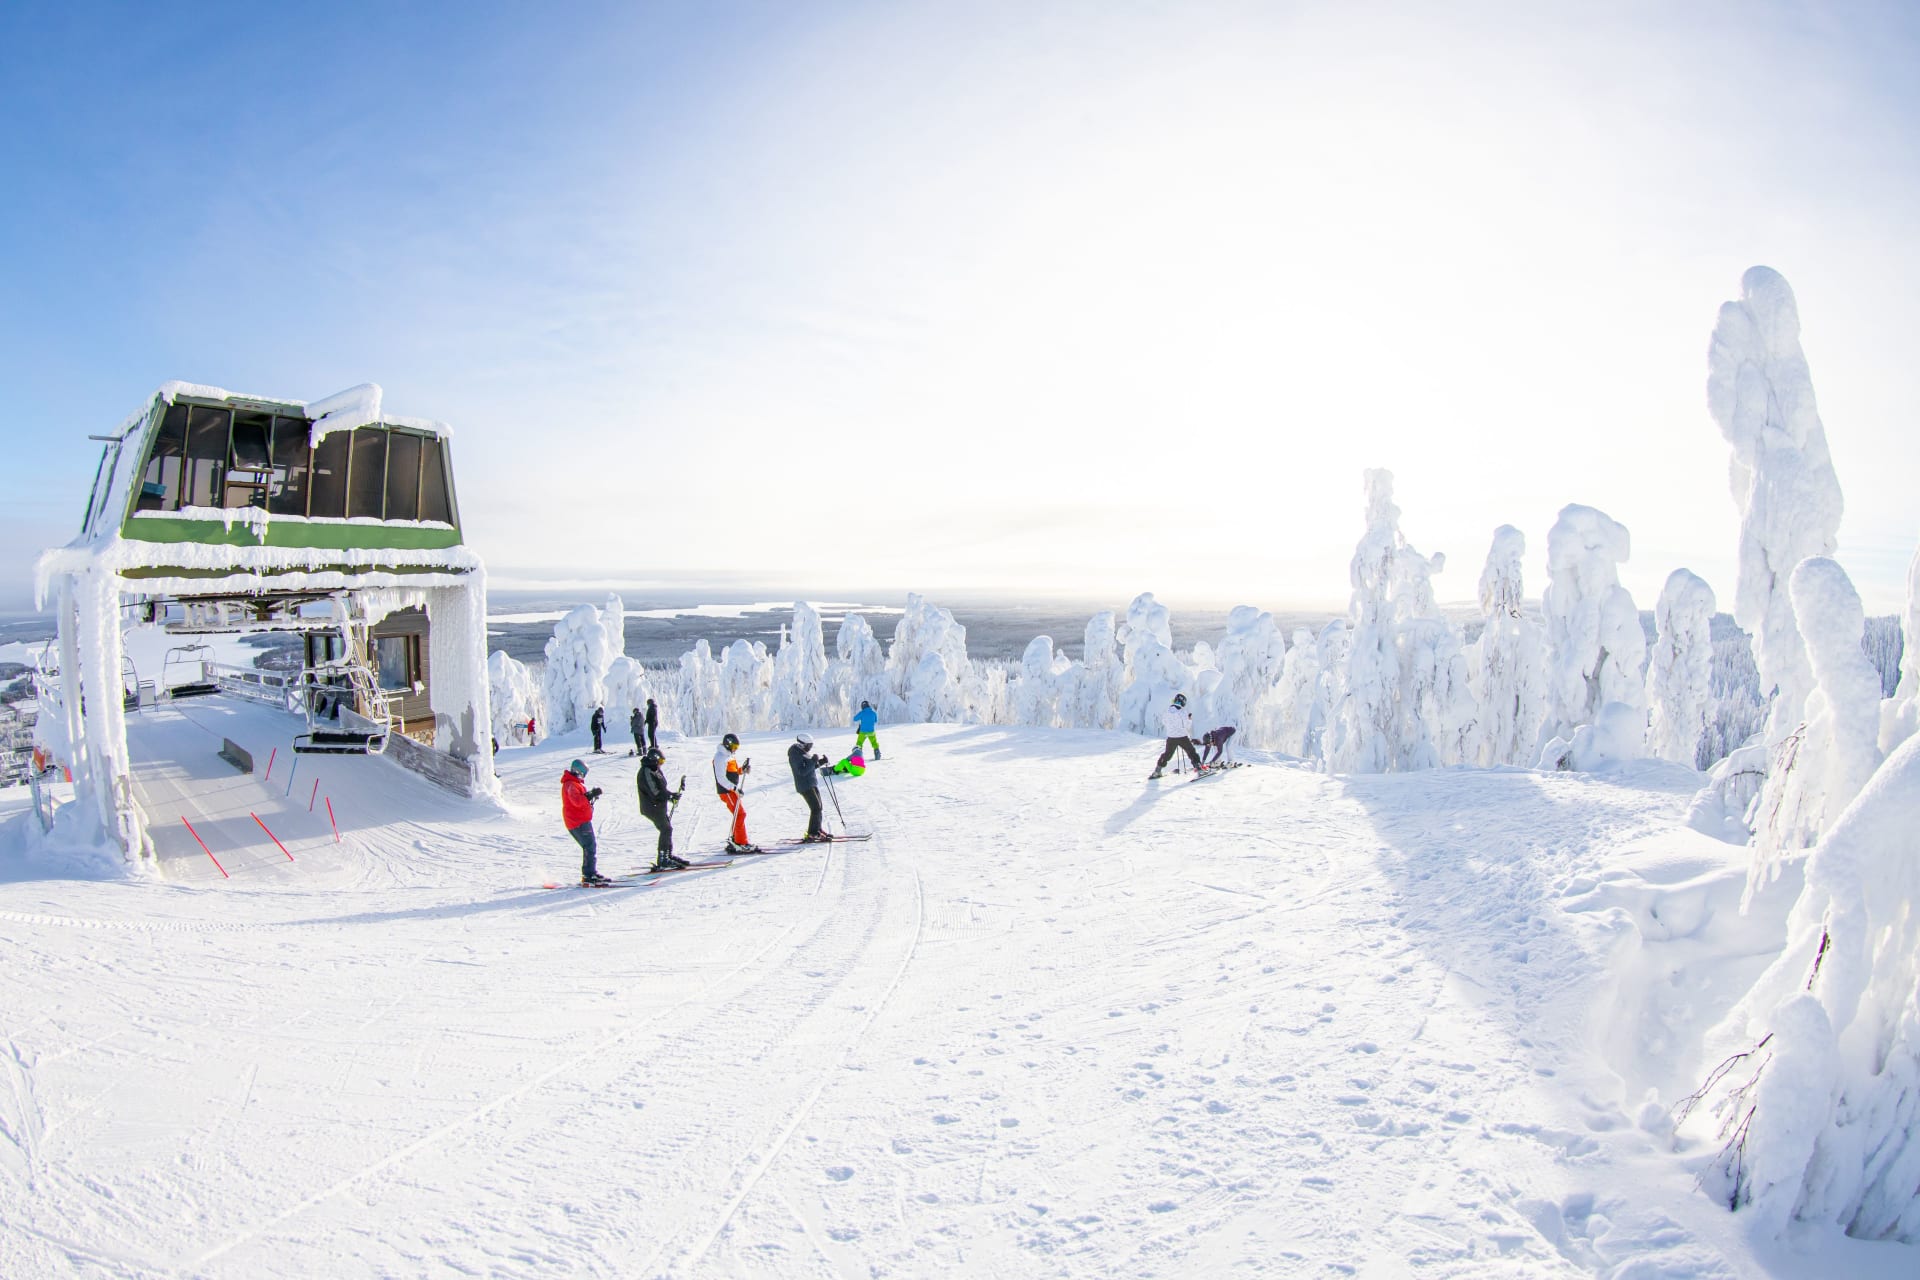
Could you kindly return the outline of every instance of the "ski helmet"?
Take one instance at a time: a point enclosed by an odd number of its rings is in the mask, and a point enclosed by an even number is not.
[[[1184,707],[1187,702],[1184,693],[1175,695],[1172,701],[1173,706],[1177,708]]]
[[[861,707],[862,710],[871,709],[870,702],[863,700]]]
[[[664,762],[664,754],[657,748],[649,748],[644,757],[644,763],[650,766],[658,765]]]
[[[814,745],[814,741],[810,734],[802,732],[797,735],[796,742],[803,747],[810,748]]]
[[[734,733],[728,733],[723,736],[721,742],[723,747],[728,751],[732,751],[738,748],[739,744],[739,739]]]
[[[568,771],[576,776],[584,778],[588,772],[588,767],[581,759],[574,759],[568,767]]]

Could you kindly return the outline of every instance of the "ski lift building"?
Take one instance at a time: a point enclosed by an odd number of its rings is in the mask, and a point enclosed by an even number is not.
[[[312,403],[239,395],[214,387],[168,382],[104,442],[79,537],[41,556],[36,579],[41,603],[56,608],[59,650],[56,707],[42,707],[41,738],[73,772],[77,799],[131,853],[141,846],[141,818],[132,798],[123,703],[118,696],[82,698],[91,678],[103,690],[119,686],[122,612],[132,606],[184,633],[272,629],[305,631],[307,658],[356,660],[393,689],[394,737],[409,739],[400,761],[467,795],[496,791],[488,740],[484,565],[462,539],[446,426],[387,414],[379,387],[370,383]]]

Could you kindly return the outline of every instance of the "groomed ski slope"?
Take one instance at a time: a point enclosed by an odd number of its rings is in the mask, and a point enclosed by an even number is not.
[[[837,789],[851,825],[877,838],[601,891],[539,887],[577,876],[576,848],[559,828],[557,779],[579,738],[501,753],[510,811],[458,805],[377,760],[340,855],[378,870],[270,868],[222,882],[91,881],[20,853],[21,826],[4,828],[1,863],[0,1275],[33,1276],[1204,1276],[1913,1275],[1920,1250],[1839,1242],[1807,1255],[1753,1243],[1638,1120],[1647,1074],[1683,1066],[1685,1046],[1642,1035],[1639,1008],[1662,1006],[1609,977],[1637,925],[1603,890],[1676,865],[1738,867],[1741,853],[1676,828],[1697,774],[1651,763],[1611,778],[1494,770],[1333,779],[1286,762],[1147,784],[1156,743],[1117,733],[927,726],[884,729],[885,760]],[[653,841],[632,800],[635,759],[592,756],[604,870],[639,867]],[[797,836],[804,810],[788,784],[782,737],[748,740],[754,838]],[[706,773],[712,742],[668,743],[670,779],[688,774],[680,851],[712,851],[724,828]]]

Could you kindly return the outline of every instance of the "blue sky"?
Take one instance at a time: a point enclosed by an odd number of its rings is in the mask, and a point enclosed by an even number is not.
[[[1920,181],[1916,10],[1907,5],[1031,5],[101,6],[13,4],[0,11],[0,450],[0,608],[22,602],[34,552],[72,535],[103,432],[168,378],[304,399],[377,380],[393,411],[451,421],[467,531],[503,584],[591,578],[1025,590],[1271,604],[1341,601],[1362,515],[1360,468],[1391,467],[1412,542],[1450,555],[1441,596],[1470,599],[1493,527],[1518,524],[1539,564],[1554,511],[1569,501],[1602,507],[1634,531],[1627,581],[1644,607],[1672,567],[1694,567],[1729,601],[1736,530],[1723,444],[1704,410],[1705,349],[1716,309],[1756,261],[1781,269],[1798,292],[1809,360],[1848,505],[1841,554],[1875,612],[1897,607],[1916,540]]]

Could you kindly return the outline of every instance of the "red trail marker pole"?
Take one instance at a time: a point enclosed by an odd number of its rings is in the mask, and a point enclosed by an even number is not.
[[[257,814],[250,813],[250,815],[281,851],[290,861],[294,861],[293,857],[270,830],[262,820],[258,818]]]
[[[318,779],[316,778],[314,782],[312,792],[310,793],[309,812],[313,811],[315,800],[317,793]]]
[[[265,781],[270,780],[272,767],[277,754],[277,745],[270,752],[269,764],[262,780]]]
[[[330,824],[333,828],[333,832],[336,843],[340,843],[340,838],[331,803],[331,798],[329,797],[326,803]]]
[[[210,850],[189,821],[182,815],[182,822],[207,854],[224,878],[230,878],[229,874],[225,872],[224,868],[212,854]]]

